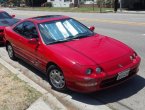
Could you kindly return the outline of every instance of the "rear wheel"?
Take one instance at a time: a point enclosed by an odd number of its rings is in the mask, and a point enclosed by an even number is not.
[[[7,45],[7,51],[10,58],[10,59],[15,60],[16,59],[14,51],[12,46],[9,42]]]
[[[64,76],[62,71],[61,70],[61,69],[54,65],[52,65],[48,68],[47,72],[49,80],[50,83],[53,89],[60,91],[65,91],[66,89],[66,84]]]

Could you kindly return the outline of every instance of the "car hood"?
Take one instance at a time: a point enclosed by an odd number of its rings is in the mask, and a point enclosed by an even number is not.
[[[11,19],[0,19],[0,26],[3,27],[7,26],[11,26],[21,20],[14,18]]]
[[[130,53],[131,53],[131,49],[129,47],[122,43],[112,38],[104,36],[97,34],[94,36],[78,39],[71,41],[63,43],[55,44],[57,45],[53,46],[53,50],[56,50],[57,47],[57,51],[59,51],[62,55],[67,57],[72,60],[75,59],[75,61],[79,61],[79,62],[83,63],[87,61],[88,62],[84,64],[87,65],[91,64],[90,62],[92,62],[92,64],[105,64],[103,63],[109,62],[116,59],[120,58]],[[58,47],[63,47],[60,49],[58,49]]]

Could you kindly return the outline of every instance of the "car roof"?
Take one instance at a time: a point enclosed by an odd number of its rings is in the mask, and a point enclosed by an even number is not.
[[[70,18],[71,17],[60,15],[48,15],[44,16],[40,16],[29,18],[27,19],[30,20],[36,23],[40,23],[52,21],[64,19]]]

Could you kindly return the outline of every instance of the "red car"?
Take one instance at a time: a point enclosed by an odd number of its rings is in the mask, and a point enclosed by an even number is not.
[[[11,59],[15,59],[17,57],[21,58],[25,61],[32,65],[36,68],[44,72],[47,76],[52,87],[56,90],[62,91],[68,88],[75,91],[89,93],[87,92],[92,92],[110,87],[121,83],[135,76],[139,69],[140,58],[135,51],[126,45],[112,38],[98,34],[93,32],[94,27],[89,28],[72,18],[66,16],[56,15],[49,15],[47,16],[43,16],[26,19],[18,23],[14,26],[5,28],[6,48]]]
[[[20,20],[15,18],[14,19],[15,15],[12,15],[12,16],[7,13],[7,12],[0,10],[0,44],[3,44],[5,40],[4,39],[4,28],[7,26],[11,26],[19,21]]]

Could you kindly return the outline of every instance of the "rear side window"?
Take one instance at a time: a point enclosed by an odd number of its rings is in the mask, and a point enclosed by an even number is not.
[[[35,26],[32,22],[27,21],[25,22],[24,22],[18,25],[14,28],[14,31],[19,34],[28,39],[34,38],[38,38],[38,34]]]

